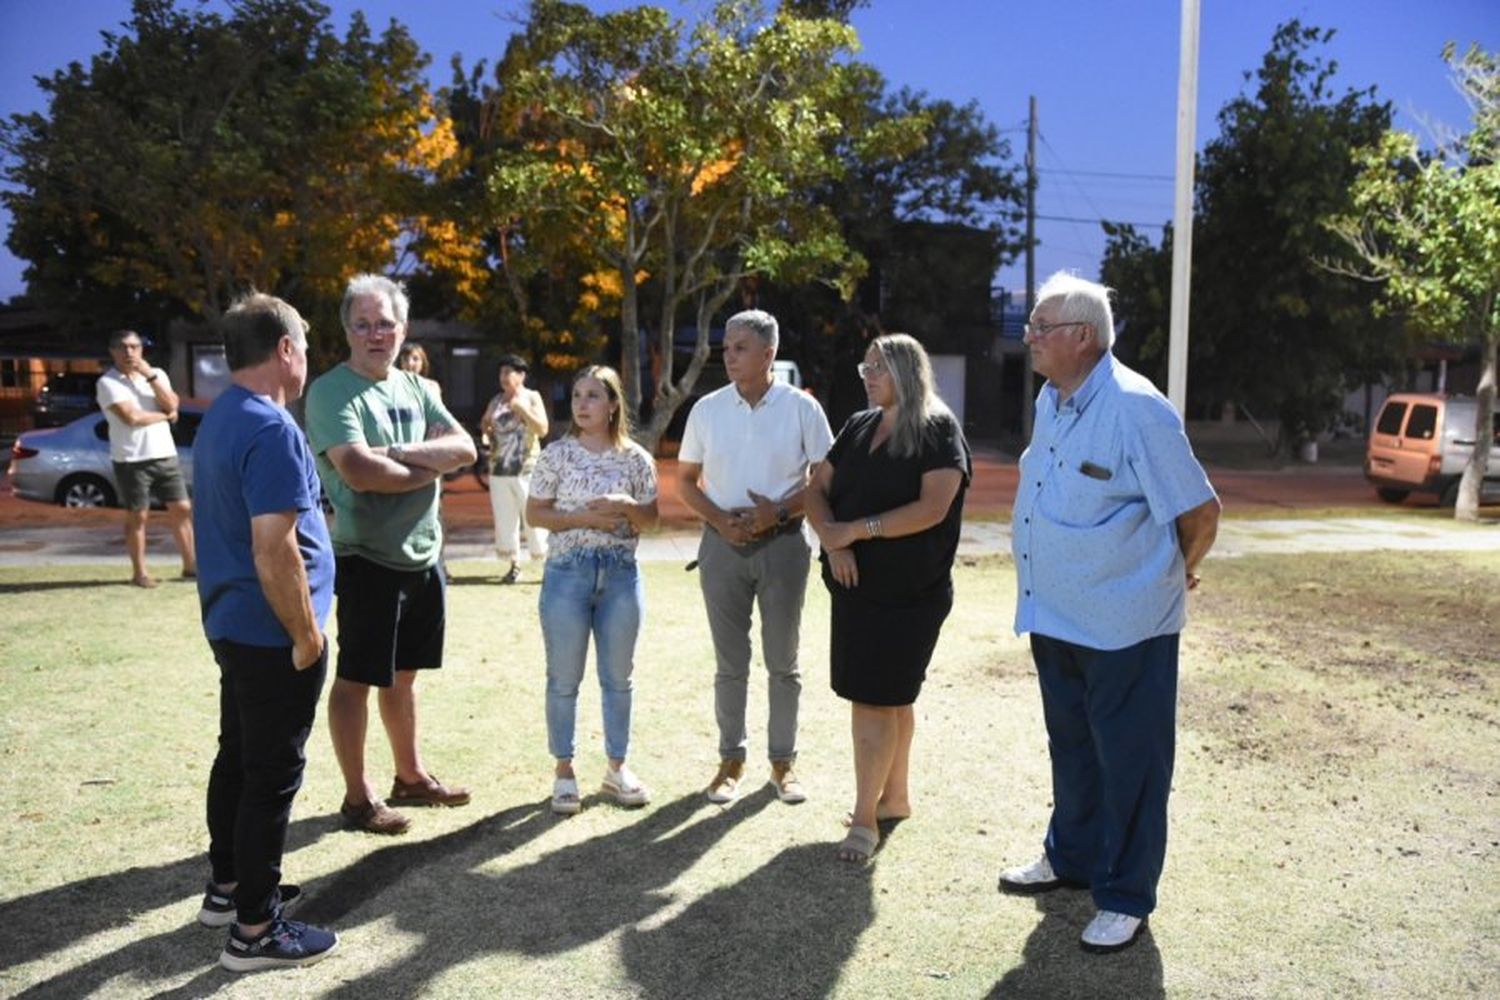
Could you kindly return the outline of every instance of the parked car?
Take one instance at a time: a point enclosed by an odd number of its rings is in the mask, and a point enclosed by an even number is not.
[[[1397,504],[1413,493],[1437,494],[1441,506],[1455,505],[1462,472],[1474,449],[1477,401],[1470,397],[1423,393],[1397,393],[1386,399],[1367,444],[1365,474],[1383,500]],[[1493,457],[1481,493],[1500,495],[1500,463]],[[1495,414],[1493,431],[1495,446],[1500,448],[1500,413]]]
[[[96,408],[91,414],[74,420],[62,427],[24,432],[14,441],[9,469],[12,490],[17,497],[72,507],[117,506],[119,493],[110,457],[107,420]],[[183,405],[172,428],[184,477],[190,491],[192,486],[193,457],[192,444],[205,409],[192,405]]]
[[[98,413],[95,390],[100,373],[65,372],[52,374],[37,396],[32,406],[33,425],[38,428],[59,427],[87,414]]]

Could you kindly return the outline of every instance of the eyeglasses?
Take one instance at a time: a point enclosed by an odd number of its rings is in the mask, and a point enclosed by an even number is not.
[[[1025,324],[1024,329],[1024,334],[1036,338],[1045,337],[1055,330],[1068,327],[1087,326],[1091,324],[1078,321],[1067,321],[1069,322]]]
[[[883,376],[889,374],[888,368],[882,363],[868,363],[862,362],[857,365],[857,371],[860,378],[865,378],[871,375],[879,375]]]
[[[400,324],[391,319],[381,319],[372,324],[362,321],[355,322],[351,328],[351,332],[357,337],[368,337],[377,333],[383,336],[394,335]]]

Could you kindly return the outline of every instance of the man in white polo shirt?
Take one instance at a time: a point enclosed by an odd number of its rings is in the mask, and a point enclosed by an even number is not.
[[[145,362],[143,340],[133,330],[119,330],[110,335],[109,350],[115,365],[96,382],[96,399],[108,422],[111,456],[121,504],[127,511],[124,535],[135,585],[149,588],[158,585],[145,569],[146,525],[153,496],[164,504],[181,555],[184,579],[197,575],[190,503],[170,425],[177,420],[179,401],[165,372]]]
[[[738,796],[747,754],[746,712],[752,606],[759,605],[763,652],[769,675],[768,753],[772,779],[781,802],[803,802],[806,796],[794,772],[800,680],[798,657],[800,620],[811,554],[802,532],[803,494],[812,468],[825,457],[833,438],[826,418],[815,399],[771,376],[779,338],[777,320],[766,312],[751,309],[732,316],[726,323],[723,349],[724,365],[731,384],[703,397],[691,410],[678,456],[679,489],[684,502],[705,521],[698,557],[700,580],[716,654],[715,701],[721,764],[707,790],[709,800],[725,804]]]

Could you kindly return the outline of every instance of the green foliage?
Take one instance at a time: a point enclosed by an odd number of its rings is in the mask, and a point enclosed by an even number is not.
[[[35,297],[76,317],[93,302],[109,306],[109,323],[132,322],[141,310],[129,303],[153,300],[175,314],[212,319],[235,295],[251,286],[280,294],[303,306],[332,298],[349,273],[390,266],[405,217],[417,211],[426,177],[442,157],[430,143],[431,111],[423,74],[426,58],[405,30],[394,23],[377,39],[357,14],[343,40],[330,32],[327,8],[311,0],[235,0],[224,17],[197,5],[183,11],[171,0],[137,0],[122,33],[104,35],[105,48],[86,68],[76,63],[41,82],[50,99],[47,113],[11,116],[0,135],[7,158],[5,203],[14,218],[8,246],[30,264],[26,278]]]
[[[1292,21],[1279,27],[1257,73],[1255,93],[1231,100],[1219,113],[1220,134],[1204,147],[1197,174],[1191,303],[1190,381],[1195,404],[1208,407],[1227,402],[1279,419],[1282,445],[1289,445],[1326,427],[1339,411],[1345,390],[1399,364],[1405,347],[1398,325],[1374,316],[1374,292],[1337,279],[1316,264],[1334,245],[1320,219],[1348,205],[1348,188],[1357,171],[1353,150],[1374,140],[1389,124],[1389,106],[1375,101],[1373,88],[1334,93],[1336,65],[1316,52],[1333,34]],[[1135,348],[1146,370],[1165,370],[1169,246],[1152,249],[1138,234],[1121,227],[1112,232],[1105,264],[1122,289],[1122,320],[1143,334]]]
[[[845,172],[847,149],[892,156],[917,148],[923,139],[919,119],[893,119],[871,128],[866,98],[869,71],[847,59],[857,45],[853,30],[837,20],[806,20],[783,12],[768,20],[753,2],[722,2],[691,30],[659,8],[640,7],[602,15],[560,0],[534,0],[525,28],[513,39],[499,67],[489,115],[518,139],[497,149],[490,169],[487,225],[518,227],[527,251],[546,256],[558,249],[586,252],[617,279],[621,358],[640,358],[639,331],[653,309],[651,416],[639,435],[652,444],[690,391],[708,355],[708,328],[748,279],[827,283],[848,296],[866,263],[848,244],[836,215],[813,197],[818,189]],[[699,338],[692,360],[677,379],[673,360],[674,328],[683,309],[696,313]],[[621,366],[629,404],[635,410],[645,396],[640,371],[628,360]]]
[[[1457,84],[1475,112],[1472,130],[1459,141],[1424,156],[1414,135],[1391,129],[1357,155],[1358,177],[1351,190],[1351,206],[1323,221],[1330,232],[1341,238],[1354,259],[1332,263],[1331,269],[1379,284],[1387,307],[1407,315],[1414,327],[1431,338],[1478,346],[1481,358],[1475,451],[1462,480],[1456,516],[1477,517],[1478,488],[1488,466],[1496,391],[1497,347],[1500,343],[1500,155],[1500,69],[1494,55],[1474,46],[1460,59],[1451,44],[1445,52]]]

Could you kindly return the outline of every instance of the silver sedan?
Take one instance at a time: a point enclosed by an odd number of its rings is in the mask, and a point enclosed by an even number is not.
[[[119,494],[110,457],[107,422],[102,414],[94,413],[57,428],[30,431],[21,434],[12,446],[9,475],[13,493],[20,498],[77,507],[117,506]],[[191,491],[193,463],[192,443],[204,412],[201,407],[184,405],[172,429],[184,478]]]

